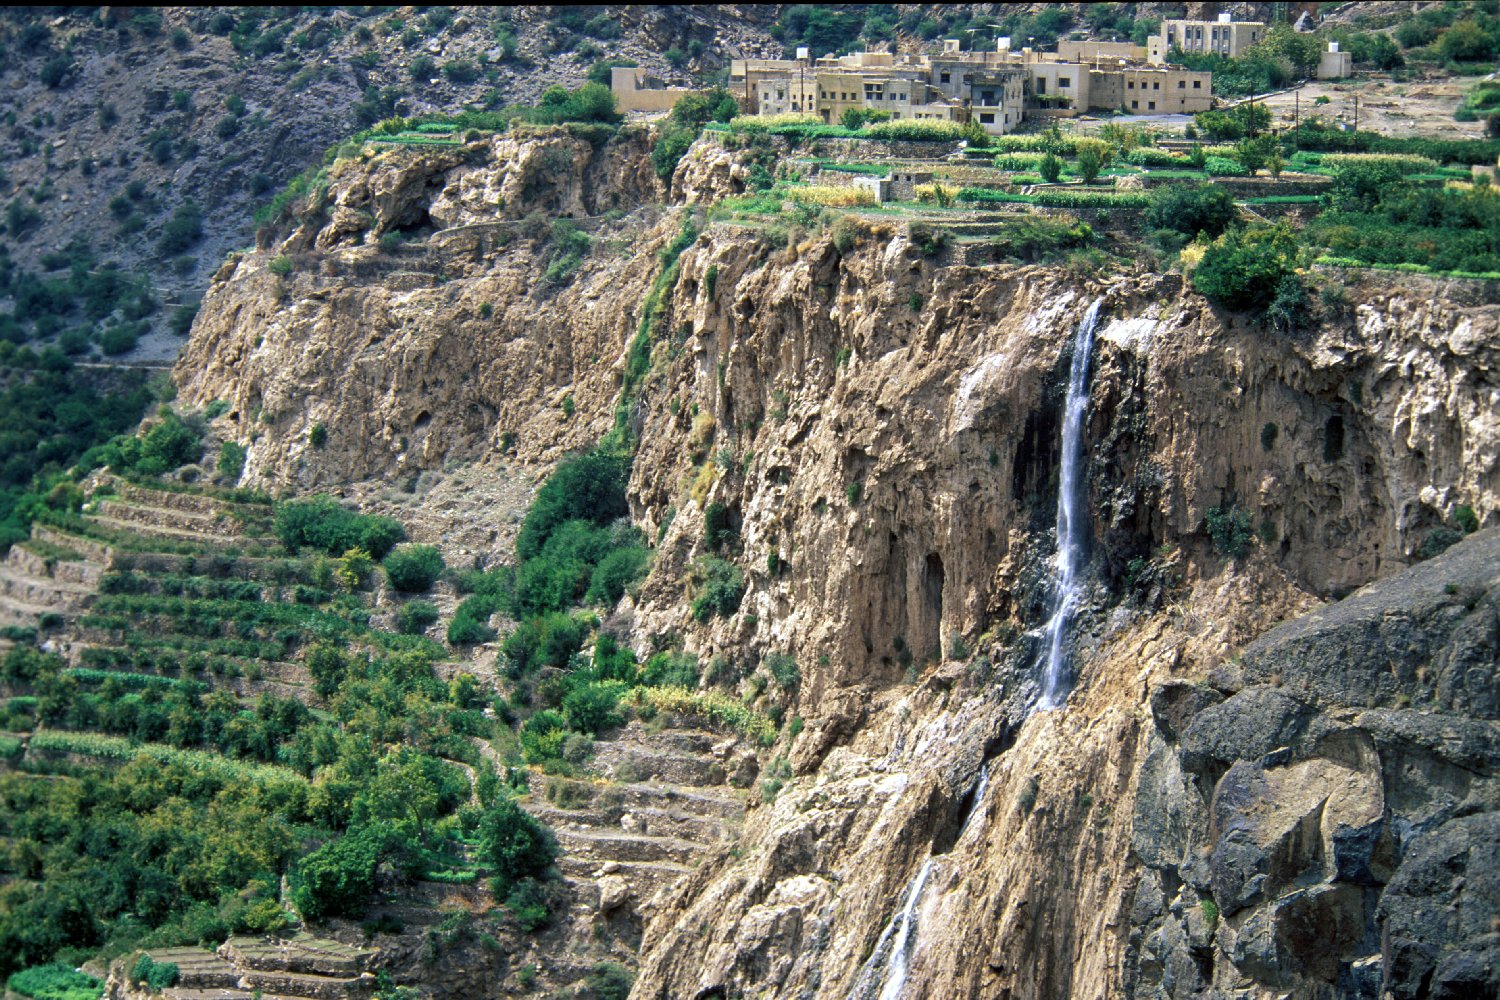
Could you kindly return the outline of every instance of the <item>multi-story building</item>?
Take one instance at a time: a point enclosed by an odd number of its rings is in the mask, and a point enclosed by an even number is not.
[[[1162,22],[1156,34],[1148,38],[1147,61],[1156,64],[1166,63],[1173,48],[1189,53],[1214,53],[1229,57],[1241,57],[1247,49],[1263,40],[1267,31],[1267,24],[1256,21],[1233,21],[1230,14],[1224,13],[1213,21],[1201,20],[1169,19]]]
[[[834,124],[850,109],[884,111],[894,120],[928,118],[975,122],[993,135],[1013,131],[1028,113],[1068,117],[1086,110],[1119,110],[1139,114],[1194,113],[1211,107],[1211,73],[1143,62],[1144,48],[1124,43],[1064,42],[1056,53],[1010,49],[1009,39],[1000,39],[993,51],[961,51],[957,40],[946,40],[942,54],[918,55],[867,52],[813,59],[804,48],[794,60],[734,60],[729,84],[751,114],[810,113]]]

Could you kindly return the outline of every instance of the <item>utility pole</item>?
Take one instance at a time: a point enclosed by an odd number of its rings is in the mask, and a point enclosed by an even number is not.
[[[1359,99],[1356,93],[1353,97],[1354,112],[1353,117],[1353,129],[1356,134],[1358,132],[1359,106]]]

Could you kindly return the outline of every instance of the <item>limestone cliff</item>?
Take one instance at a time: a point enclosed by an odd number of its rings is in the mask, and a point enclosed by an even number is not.
[[[1494,647],[1493,531],[1407,579],[1426,603],[1411,628],[1431,645],[1360,645],[1340,636],[1393,615],[1407,584],[1350,599],[1327,626],[1270,627],[1401,570],[1459,503],[1488,526],[1500,519],[1500,311],[1481,284],[1404,276],[1312,277],[1341,289],[1292,337],[1217,311],[1173,276],[1076,274],[1055,267],[969,266],[924,254],[902,229],[875,221],[850,245],[816,233],[783,240],[696,208],[737,175],[732,156],[702,143],[664,186],[650,172],[647,136],[628,133],[599,149],[560,131],[437,154],[398,151],[342,164],[294,233],[225,264],[210,290],[177,374],[186,403],[228,402],[220,431],[251,444],[247,480],[303,489],[430,481],[514,483],[624,422],[639,442],[631,485],[633,518],[659,543],[652,575],[610,622],[641,648],[674,635],[705,661],[721,656],[738,691],[801,718],[774,749],[791,780],[748,819],[739,845],[689,875],[645,929],[637,997],[874,995],[894,960],[882,930],[910,894],[915,915],[901,951],[912,995],[1047,997],[1242,995],[1372,996],[1368,983],[1469,982],[1433,955],[1484,928],[1432,929],[1421,915],[1452,900],[1420,873],[1463,854],[1472,868],[1492,819]],[[1093,540],[1088,604],[1074,631],[1076,690],[1064,710],[1034,714],[1036,628],[1045,614],[1063,384],[1071,331],[1091,302],[1103,298],[1087,435]],[[432,538],[485,558],[505,555],[516,501],[426,507]],[[713,543],[747,581],[737,615],[697,621],[688,592]],[[1204,527],[1209,509],[1245,511],[1258,536],[1237,559],[1219,554]],[[576,273],[568,273],[555,216],[576,216],[595,238]],[[791,653],[801,668],[794,694],[762,694],[768,652]],[[693,234],[657,312],[641,318],[646,303],[686,225]],[[1308,927],[1336,922],[1339,947],[1307,951]],[[635,379],[631,342],[644,329],[650,365]],[[732,540],[704,538],[708,508]],[[1326,674],[1305,666],[1327,660],[1359,667]],[[684,206],[635,207],[669,194]],[[906,891],[930,857],[922,892]]]

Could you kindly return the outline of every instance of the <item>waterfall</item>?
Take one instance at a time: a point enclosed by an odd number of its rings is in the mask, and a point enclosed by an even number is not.
[[[1080,581],[1087,535],[1086,494],[1083,435],[1089,397],[1089,369],[1094,333],[1103,299],[1098,299],[1091,304],[1076,330],[1063,420],[1056,532],[1057,539],[1052,610],[1044,631],[1047,647],[1047,656],[1039,708],[1054,709],[1066,699],[1069,681],[1064,643],[1068,624],[1080,598]]]
[[[908,885],[901,908],[893,915],[880,936],[874,949],[864,965],[849,996],[849,1000],[901,1000],[906,986],[910,959],[915,950],[920,929],[917,912],[925,887],[938,856],[929,854]],[[984,800],[989,781],[989,769],[987,764],[982,767],[973,795],[969,811],[960,829],[960,841],[977,819],[982,825]]]
[[[865,964],[850,994],[850,1000],[866,1000],[875,996],[882,1000],[899,1000],[905,987],[910,956],[913,949],[917,919],[916,911],[935,860],[930,854],[915,874],[906,891],[902,907],[892,917],[879,938],[874,950]]]

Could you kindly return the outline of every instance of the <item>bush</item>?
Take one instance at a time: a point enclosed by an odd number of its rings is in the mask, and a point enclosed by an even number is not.
[[[237,483],[243,473],[247,452],[245,447],[235,442],[226,441],[221,444],[220,454],[217,463],[217,471],[225,480],[231,484]]]
[[[497,899],[504,899],[518,881],[526,878],[543,879],[557,855],[557,847],[549,830],[508,798],[502,797],[485,812],[478,823],[478,860],[496,873],[492,884]]]
[[[1237,210],[1231,195],[1220,185],[1205,183],[1201,184],[1170,184],[1152,189],[1144,220],[1150,229],[1170,229],[1191,237],[1201,233],[1214,237],[1220,235],[1237,217]]]
[[[563,698],[562,711],[571,728],[580,732],[596,734],[604,730],[620,724],[623,720],[617,709],[619,701],[625,690],[625,685],[616,681],[586,683],[575,687]]]
[[[701,556],[693,565],[689,575],[689,588],[693,617],[700,622],[705,622],[715,615],[728,617],[737,611],[745,589],[744,576],[737,566],[713,556]]]
[[[547,899],[541,883],[533,878],[524,878],[515,883],[505,897],[504,905],[511,913],[524,933],[531,933],[544,927],[551,921],[551,914],[547,904]]]
[[[800,671],[796,662],[791,656],[783,653],[770,653],[764,660],[765,665],[780,688],[784,691],[794,691],[800,682]]]
[[[443,558],[437,547],[431,545],[407,544],[397,547],[384,557],[383,564],[387,578],[393,588],[401,592],[415,593],[428,591],[445,569]]]
[[[1300,251],[1295,235],[1285,225],[1240,231],[1232,230],[1219,237],[1205,252],[1193,275],[1194,288],[1215,302],[1233,310],[1264,309],[1272,302],[1284,277],[1293,272],[1298,262]]]
[[[396,617],[397,630],[404,635],[420,635],[439,620],[439,612],[436,605],[428,601],[418,600],[404,603],[397,612]]]
[[[629,513],[625,493],[630,467],[629,457],[594,450],[563,461],[541,489],[524,519],[517,541],[517,553],[524,560],[538,556],[551,534],[567,521],[580,520],[602,525]]]
[[[359,917],[375,892],[377,872],[382,862],[394,859],[404,860],[410,849],[398,833],[384,831],[372,826],[354,830],[314,850],[298,863],[292,877],[292,900],[304,918],[314,920],[334,916]]]
[[[595,964],[586,977],[585,981],[591,994],[599,1000],[627,1000],[635,979],[625,967],[615,962],[602,961]]]
[[[92,976],[76,971],[71,965],[58,962],[30,968],[10,976],[7,985],[10,991],[39,1000],[99,1000],[103,990],[103,984]]]
[[[319,496],[307,501],[290,501],[277,505],[275,517],[276,532],[283,545],[294,552],[306,547],[337,556],[351,549],[361,548],[376,558],[383,558],[405,535],[404,529],[399,522],[390,517],[362,515],[343,507],[328,496]]]
[[[1206,517],[1206,526],[1214,547],[1220,555],[1230,558],[1240,558],[1248,552],[1254,537],[1249,513],[1230,504],[1229,506],[1209,508]]]
[[[196,243],[202,237],[202,212],[193,202],[184,202],[175,209],[172,216],[164,226],[162,233],[157,242],[157,250],[164,255],[175,255],[181,253]]]
[[[134,966],[131,977],[134,982],[146,984],[153,993],[157,993],[176,984],[180,975],[179,967],[173,963],[157,963],[147,954],[141,954]]]

